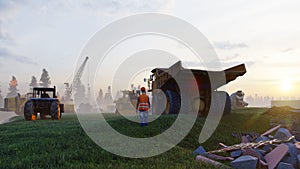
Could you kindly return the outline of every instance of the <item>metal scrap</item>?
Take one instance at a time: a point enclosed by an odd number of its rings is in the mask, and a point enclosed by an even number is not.
[[[215,153],[226,152],[240,149],[251,148],[257,148],[262,146],[265,145],[279,144],[281,143],[288,142],[295,138],[296,137],[292,136],[286,140],[280,140],[276,139],[265,141],[260,141],[257,143],[252,142],[250,143],[243,143],[237,144],[230,146],[217,150],[210,151],[207,153]]]

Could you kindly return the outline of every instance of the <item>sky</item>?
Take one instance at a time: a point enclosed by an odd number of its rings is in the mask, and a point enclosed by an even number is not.
[[[123,17],[141,13],[152,12],[171,15],[184,20],[198,28],[213,46],[220,60],[223,69],[242,63],[246,63],[247,73],[243,76],[225,86],[229,94],[242,89],[246,95],[255,95],[281,97],[300,97],[300,71],[298,67],[300,62],[300,24],[299,20],[300,12],[300,0],[276,0],[270,1],[254,0],[250,1],[232,0],[224,1],[208,0],[204,1],[200,0],[168,0],[164,1],[158,0],[141,1],[137,0],[70,0],[62,1],[56,0],[48,1],[10,0],[12,1],[0,0],[0,87],[2,95],[6,95],[12,75],[16,76],[19,84],[18,88],[21,94],[28,92],[31,76],[36,76],[39,80],[43,68],[47,69],[51,78],[52,84],[57,86],[63,94],[63,82],[71,82],[76,65],[81,62],[78,58],[85,45],[93,35],[107,25]],[[104,76],[95,88],[101,88],[106,89],[107,84]],[[82,80],[89,80],[88,67]],[[139,39],[131,40],[131,44],[141,44]],[[158,39],[160,42],[164,41],[163,37]],[[183,57],[189,54],[182,52]],[[135,79],[141,77],[136,75]]]

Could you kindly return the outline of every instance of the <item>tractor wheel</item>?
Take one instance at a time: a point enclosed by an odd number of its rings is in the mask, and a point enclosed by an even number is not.
[[[180,102],[180,98],[178,94],[172,91],[168,90],[165,92],[167,99],[166,108],[165,110],[166,114],[178,114],[180,110],[181,103]]]
[[[33,111],[32,102],[31,101],[27,101],[25,104],[24,109],[24,116],[25,120],[32,120]]]
[[[61,116],[60,113],[59,103],[56,101],[55,101],[51,103],[51,110],[50,108],[51,117],[52,119],[56,119],[59,120]]]

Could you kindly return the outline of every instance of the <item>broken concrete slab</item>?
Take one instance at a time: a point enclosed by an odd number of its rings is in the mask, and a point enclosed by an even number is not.
[[[250,135],[246,135],[246,138],[250,141],[248,142],[252,142],[254,138],[253,139]]]
[[[196,158],[197,161],[200,161],[211,164],[219,168],[231,168],[221,163],[210,159],[201,155],[197,155]]]
[[[263,155],[267,154],[265,153],[267,152],[261,149],[254,149],[257,151],[261,154]]]
[[[289,148],[288,146],[282,143],[269,153],[265,155],[265,158],[268,165],[268,169],[274,169],[277,165],[288,152]]]
[[[247,136],[242,136],[242,141],[240,142],[245,143],[250,143],[248,142],[252,141],[247,138],[248,134]],[[250,136],[249,135],[249,137],[250,137]]]
[[[298,162],[297,163],[297,167],[300,168],[300,154],[297,155]]]
[[[206,152],[207,151],[203,148],[205,147],[199,146],[194,152],[195,154],[205,156],[211,159],[220,160],[229,160],[231,161],[235,159],[231,157],[225,157],[213,154]]]
[[[231,162],[232,167],[236,169],[256,169],[257,164],[258,160],[258,158],[248,155],[244,156],[242,156]]]
[[[284,140],[286,140],[290,138],[291,136],[292,138],[292,135],[288,129],[284,128],[279,128],[274,136],[275,139]]]
[[[232,158],[236,158],[242,155],[242,150],[236,150],[231,152],[230,153],[230,154]]]
[[[207,151],[203,148],[205,147],[199,146],[193,153],[197,154],[198,155],[204,155],[206,152]]]
[[[295,169],[292,164],[281,162],[280,162],[277,167],[276,169]]]
[[[260,136],[254,141],[256,142],[265,141],[269,141],[270,139],[268,137],[264,136]]]
[[[289,148],[288,153],[285,157],[284,155],[284,158],[280,161],[283,162],[291,164],[295,167],[296,167],[298,161],[297,156],[299,153],[299,151],[293,143],[285,143],[285,146],[286,144]]]
[[[242,153],[243,157],[244,155],[248,155],[258,158],[259,164],[262,168],[262,166],[267,166],[267,165],[263,156],[258,149],[246,148],[245,147],[242,151],[243,155]]]
[[[261,149],[267,153],[273,150],[275,147],[274,145],[266,145],[261,148]]]

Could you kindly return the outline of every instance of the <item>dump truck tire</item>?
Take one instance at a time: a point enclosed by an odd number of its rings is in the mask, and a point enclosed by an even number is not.
[[[216,91],[218,92],[213,92],[214,96],[215,94],[216,100],[214,100],[218,103],[211,104],[218,106],[223,104],[224,106],[223,110],[222,108],[223,112],[223,115],[230,114],[231,112],[231,103],[230,98],[227,92],[221,91]],[[225,95],[225,100],[223,100],[224,98]],[[226,103],[221,103],[221,102],[225,102]]]
[[[186,95],[182,93],[181,93],[180,97],[179,104],[180,105],[178,113],[181,111],[182,113],[186,113],[187,114],[193,112],[192,106],[191,97],[190,95]],[[185,92],[184,90],[183,92]]]
[[[180,98],[178,94],[172,91],[168,90],[165,92],[167,99],[166,108],[165,110],[166,114],[178,114],[180,110],[181,103],[180,102]]]
[[[25,120],[31,120],[32,118],[33,110],[32,106],[32,102],[31,101],[27,101],[25,104],[24,109],[24,116]]]
[[[200,98],[197,98],[193,100],[192,104],[192,108],[193,112],[199,112],[201,114],[203,111],[204,113],[205,107],[206,107],[205,102],[204,100]]]
[[[55,101],[51,103],[51,107],[50,111],[51,113],[51,117],[52,119],[56,119],[59,120],[61,116],[59,107],[59,103],[56,101]]]
[[[164,92],[161,91],[157,92],[157,91],[152,93],[152,99],[151,104],[152,114],[157,114],[155,115],[163,114],[165,113],[166,103],[166,97],[164,93]]]
[[[226,95],[226,100],[224,109],[224,113],[223,114],[225,115],[230,114],[232,109],[231,108],[231,102],[229,94],[226,92],[225,91]]]

